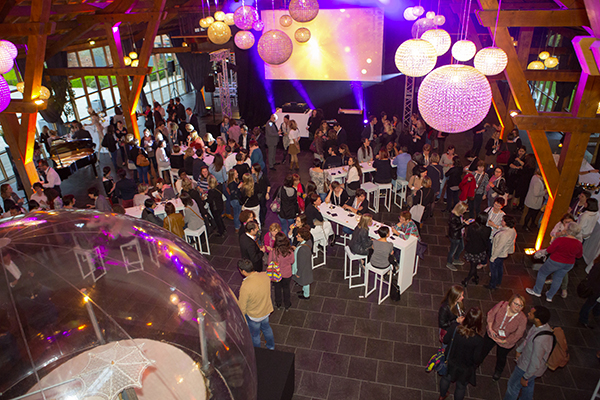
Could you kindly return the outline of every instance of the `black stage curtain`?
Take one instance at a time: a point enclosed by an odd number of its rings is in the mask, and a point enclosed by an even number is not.
[[[198,54],[194,53],[176,53],[176,56],[180,65],[183,69],[187,77],[193,85],[196,91],[196,104],[192,111],[200,116],[204,116],[206,113],[206,108],[203,96],[200,94],[200,90],[204,87],[205,78],[211,69],[210,56],[208,53],[202,53]],[[172,36],[177,34],[174,32],[170,34],[172,45],[175,47],[181,47],[183,40],[182,38],[173,38]]]
[[[268,101],[264,85],[264,71],[263,62],[258,53],[256,43],[250,50],[242,50],[235,46],[235,53],[238,75],[238,100],[240,115],[250,129],[256,126],[262,126],[267,122],[272,112],[271,108]],[[275,103],[276,107],[281,104]]]

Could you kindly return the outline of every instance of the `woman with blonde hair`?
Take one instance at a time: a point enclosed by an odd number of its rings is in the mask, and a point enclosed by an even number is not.
[[[369,228],[372,224],[373,220],[372,214],[366,213],[361,216],[361,217],[357,226],[353,232],[348,246],[352,252],[352,253],[360,255],[367,255],[370,248],[372,248],[373,240],[369,236]]]
[[[288,151],[290,155],[290,170],[294,170],[294,164],[296,170],[299,170],[298,159],[298,155],[300,152],[299,137],[300,137],[298,128],[297,124],[295,120],[291,120],[289,124],[289,132],[288,136],[289,140],[289,144]]]
[[[469,209],[464,203],[460,202],[453,207],[449,220],[448,238],[449,236],[451,244],[448,254],[446,267],[452,271],[457,271],[456,266],[460,266],[465,263],[459,259],[460,255],[464,248],[463,233],[463,229],[469,225],[473,220],[463,221],[463,214]]]
[[[242,178],[241,197],[240,202],[242,205],[242,211],[247,210],[252,211],[258,220],[260,213],[260,203],[257,192],[255,189],[255,185],[253,176],[249,173],[245,173]]]

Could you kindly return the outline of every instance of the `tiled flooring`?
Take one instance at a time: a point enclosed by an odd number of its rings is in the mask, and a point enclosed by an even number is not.
[[[421,261],[413,284],[396,304],[388,300],[378,307],[374,294],[368,299],[359,299],[360,289],[349,289],[343,278],[343,249],[340,245],[329,248],[327,265],[315,270],[310,300],[300,301],[292,290],[293,306],[288,312],[276,311],[271,315],[271,325],[275,333],[276,349],[296,353],[296,399],[388,400],[437,399],[439,378],[433,373],[425,373],[424,366],[431,355],[435,353],[437,344],[437,311],[443,295],[451,285],[459,283],[466,275],[466,265],[453,273],[444,267],[449,244],[446,237],[447,215],[442,214],[438,205],[433,218],[424,223],[422,235],[429,248],[425,260]],[[569,296],[566,300],[557,296],[549,307],[552,312],[551,325],[562,326],[566,333],[571,356],[569,364],[555,372],[548,371],[536,382],[535,399],[570,400],[589,399],[600,376],[599,363],[595,356],[600,347],[600,327],[594,330],[580,328],[577,324],[577,314],[583,301],[575,295],[577,285],[584,273],[583,269],[574,269],[571,273]],[[507,299],[514,293],[524,294],[529,306],[541,303],[539,299],[526,295],[524,289],[533,283],[536,274],[526,264],[522,250],[533,245],[534,235],[519,231],[516,252],[505,263],[504,280],[499,290],[491,293],[480,285],[467,287],[465,302],[466,307],[479,306],[486,312],[498,301]],[[236,294],[242,279],[235,267],[240,255],[237,236],[233,234],[233,222],[226,220],[229,235],[224,238],[211,237],[212,263]],[[491,400],[502,399],[509,375],[514,367],[514,353],[510,354],[508,365],[500,381],[496,383],[491,380],[495,360],[492,352],[479,369],[476,387],[469,386],[466,398]],[[75,193],[83,202],[91,172],[81,172],[66,182],[63,193]],[[273,188],[280,186],[288,167],[280,165],[270,175]],[[308,167],[312,161],[312,154],[300,154],[302,168],[300,174],[304,184],[308,179]],[[397,221],[398,209],[394,206],[391,213],[380,213],[376,218],[390,224]],[[269,211],[266,224],[277,221],[275,215]],[[480,274],[482,283],[487,283],[486,271]],[[460,135],[453,135],[455,144],[461,141]],[[109,161],[103,153],[103,165]],[[281,152],[276,159],[281,160]]]

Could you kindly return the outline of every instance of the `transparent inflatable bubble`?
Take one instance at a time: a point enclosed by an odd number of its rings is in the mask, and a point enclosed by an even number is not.
[[[12,220],[0,220],[0,262],[3,266],[0,292],[0,399],[55,399],[59,400],[98,399],[175,399],[256,399],[257,381],[253,347],[246,323],[228,286],[205,258],[181,239],[158,227],[143,220],[92,211],[71,211],[34,212]]]

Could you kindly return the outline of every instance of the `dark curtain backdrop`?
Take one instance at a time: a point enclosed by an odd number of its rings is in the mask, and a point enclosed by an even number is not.
[[[206,107],[203,96],[199,92],[204,86],[205,79],[211,69],[210,57],[208,53],[176,53],[179,64],[183,69],[196,91],[196,103],[192,111],[200,116],[204,116],[206,113]],[[173,31],[170,36],[171,36],[172,45],[175,47],[181,47],[183,40],[182,38],[173,38],[172,35],[177,35]]]
[[[51,81],[55,88],[61,87],[53,94],[58,98],[64,98],[66,95],[66,87],[69,79],[65,76],[48,76],[44,75],[42,82],[43,86],[45,81]],[[39,112],[47,122],[62,125],[61,115],[63,111],[62,109],[58,109],[53,102],[49,102],[47,109]],[[47,68],[67,68],[68,66],[67,53],[63,51],[46,60]]]
[[[269,118],[272,112],[271,108],[267,99],[267,94],[264,84],[264,73],[263,62],[258,53],[256,43],[250,50],[242,50],[235,46],[235,53],[238,76],[238,101],[241,118],[245,121],[246,125],[251,129],[256,126],[261,126],[265,124]]]

